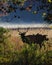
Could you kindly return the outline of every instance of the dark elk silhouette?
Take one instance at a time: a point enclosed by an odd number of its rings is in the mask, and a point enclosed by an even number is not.
[[[26,35],[26,32],[28,32],[28,30],[25,32],[21,32],[18,30],[19,31],[19,35],[21,35],[21,38],[24,43],[26,43],[30,44],[35,43],[39,44],[39,45],[41,49],[43,41],[48,41],[49,40],[46,36],[48,35],[44,35],[37,33],[36,35],[32,34],[34,35]]]

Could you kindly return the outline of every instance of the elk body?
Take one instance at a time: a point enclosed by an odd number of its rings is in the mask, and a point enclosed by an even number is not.
[[[48,38],[46,36],[48,35],[42,35],[38,33],[36,35],[32,34],[34,35],[26,35],[27,30],[26,32],[19,32],[19,36],[20,35],[23,42],[30,44],[35,43],[39,44],[40,48],[42,45],[43,40],[44,41],[48,41]]]

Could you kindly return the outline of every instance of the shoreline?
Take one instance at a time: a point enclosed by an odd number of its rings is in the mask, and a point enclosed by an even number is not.
[[[0,27],[7,28],[52,28],[52,24],[47,24],[43,23],[45,24],[41,23],[43,24],[37,23],[39,24],[33,23],[35,24],[31,23],[33,24],[8,24],[10,23],[6,24],[8,23],[2,23],[4,24],[0,24]]]

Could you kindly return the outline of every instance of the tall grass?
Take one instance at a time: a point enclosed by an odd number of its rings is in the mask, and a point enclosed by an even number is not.
[[[26,45],[20,50],[22,51],[17,50],[19,51],[14,51],[13,53],[12,51],[6,52],[8,53],[4,56],[0,56],[0,65],[4,65],[2,64],[7,65],[51,65],[52,63],[52,51],[47,51],[49,50],[43,51],[42,49],[40,50],[39,46],[37,44],[33,44],[31,45]]]
[[[51,50],[48,50],[48,47],[47,47],[47,42],[42,43],[44,44],[44,46],[42,45],[41,49],[40,49],[40,46],[38,44],[33,44],[33,43],[30,45],[29,44],[24,44],[23,48],[21,48],[21,50],[13,50],[12,46],[11,46],[11,44],[10,44],[11,42],[9,44],[8,39],[5,39],[6,36],[4,35],[3,34],[7,31],[4,32],[2,27],[2,31],[0,31],[0,33],[2,33],[2,35],[0,35],[0,36],[2,36],[2,43],[0,43],[0,65],[52,65],[52,51]],[[4,47],[3,43],[5,43],[5,48]],[[4,36],[4,39],[3,39],[3,36]],[[4,54],[5,51],[5,54]],[[1,29],[0,30],[1,30]],[[8,37],[8,36],[7,36]],[[1,37],[0,37],[1,38]],[[12,48],[12,49],[11,48]],[[4,49],[5,49],[5,50]]]

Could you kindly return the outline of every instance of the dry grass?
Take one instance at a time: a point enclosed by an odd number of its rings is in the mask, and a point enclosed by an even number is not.
[[[15,50],[18,49],[20,49],[24,44],[22,41],[20,36],[18,30],[10,30],[9,34],[11,35],[9,39]],[[52,51],[52,45],[51,47],[52,43],[52,29],[34,29],[30,30],[30,28],[26,34],[27,35],[37,34],[38,33],[43,35],[47,35],[47,36],[49,39],[48,43],[49,45],[48,44],[50,50],[51,49]],[[19,30],[22,31],[27,31],[25,30]],[[51,44],[51,45],[50,46],[50,44]]]

